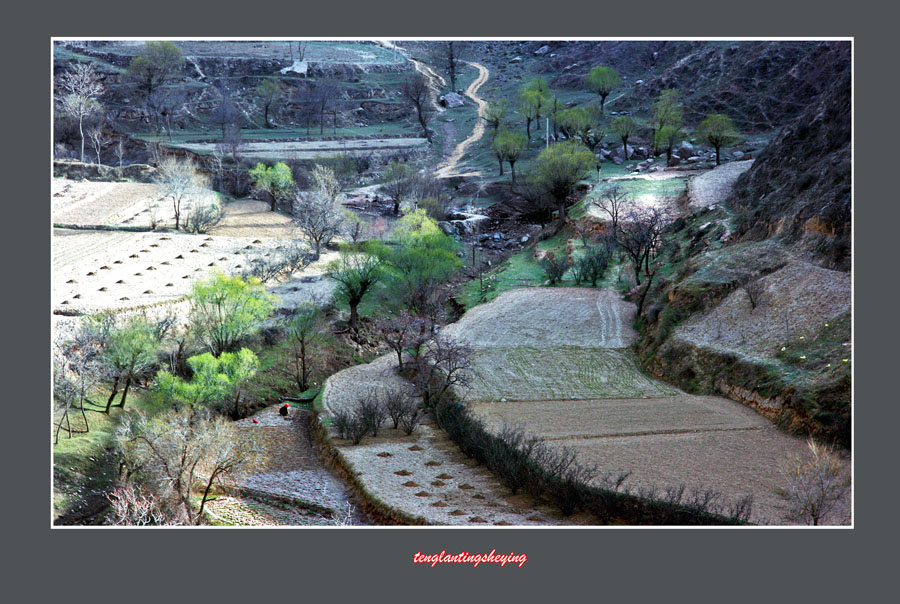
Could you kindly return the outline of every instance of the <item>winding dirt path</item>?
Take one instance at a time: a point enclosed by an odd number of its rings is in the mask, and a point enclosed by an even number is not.
[[[487,106],[487,102],[477,95],[478,90],[486,83],[489,77],[489,70],[481,64],[474,62],[467,62],[479,71],[479,75],[465,90],[464,94],[475,102],[478,107],[478,119],[470,136],[458,144],[449,157],[436,168],[435,175],[439,178],[444,178],[461,175],[456,171],[458,164],[468,146],[482,138],[485,130],[485,125],[481,118]],[[479,176],[481,172],[467,172],[466,176]]]

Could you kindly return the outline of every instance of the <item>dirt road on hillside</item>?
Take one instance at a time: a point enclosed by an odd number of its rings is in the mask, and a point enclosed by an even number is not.
[[[481,139],[485,130],[485,125],[481,118],[487,106],[487,102],[477,95],[478,90],[486,83],[489,77],[489,70],[479,63],[468,62],[479,71],[479,75],[465,90],[464,94],[475,102],[478,107],[478,119],[470,136],[458,144],[447,160],[439,165],[435,173],[436,177],[443,178],[460,175],[456,170],[461,159],[467,147]],[[479,176],[481,172],[467,172],[466,176]]]

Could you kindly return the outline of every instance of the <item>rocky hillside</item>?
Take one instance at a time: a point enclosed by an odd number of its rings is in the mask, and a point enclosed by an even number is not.
[[[829,88],[805,109],[802,114],[789,123],[759,157],[752,168],[738,181],[732,202],[733,208],[740,212],[737,223],[739,239],[756,240],[777,236],[789,243],[798,242],[824,266],[849,272],[851,265],[851,79],[849,57],[842,64],[844,70],[831,79]]]
[[[536,61],[535,70],[546,75],[552,87],[581,89],[585,77],[594,65],[602,64],[614,67],[623,75],[623,87],[611,96],[609,106],[613,111],[646,112],[660,90],[674,88],[680,91],[685,102],[685,119],[694,126],[709,112],[729,113],[742,130],[756,132],[780,127],[822,93],[849,66],[850,42],[789,42],[738,41],[732,42],[688,41],[629,41],[561,42],[522,42],[502,48],[495,43],[484,50],[491,56],[510,55],[508,61],[520,57],[525,61]],[[534,54],[546,46],[550,48],[540,54]]]

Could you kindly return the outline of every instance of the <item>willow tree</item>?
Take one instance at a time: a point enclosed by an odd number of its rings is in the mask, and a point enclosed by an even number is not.
[[[558,223],[559,229],[566,223],[566,204],[568,197],[574,193],[579,182],[586,177],[596,164],[596,157],[579,142],[572,140],[567,140],[548,147],[541,151],[536,160],[534,171],[534,179],[556,203],[558,208]]]
[[[610,93],[621,85],[621,78],[618,72],[614,69],[610,67],[601,65],[593,68],[585,80],[585,87],[595,92],[600,96],[601,102],[601,113],[604,109],[606,99]]]
[[[724,146],[728,146],[733,144],[739,140],[739,135],[729,116],[722,114],[709,114],[700,124],[698,128],[698,136],[714,147],[716,152],[716,166],[720,165],[720,149]]]
[[[521,154],[527,147],[528,142],[526,136],[503,129],[495,137],[492,144],[494,151],[500,162],[500,173],[502,176],[503,170],[503,161],[507,161],[510,165],[512,176],[512,184],[516,185],[516,178],[514,166]]]

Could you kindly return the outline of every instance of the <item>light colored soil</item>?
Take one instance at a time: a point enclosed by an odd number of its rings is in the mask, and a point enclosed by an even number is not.
[[[366,437],[358,446],[337,439],[336,431],[331,428],[331,437],[369,492],[389,505],[413,516],[420,516],[430,523],[476,526],[484,523],[469,521],[478,518],[486,520],[488,525],[503,522],[518,525],[578,523],[578,518],[563,519],[555,517],[549,509],[537,509],[530,498],[513,498],[492,474],[465,457],[443,432],[430,425],[420,425],[412,435],[406,436],[401,432],[388,429],[380,431],[378,438]],[[385,355],[368,364],[352,367],[330,377],[323,388],[322,402],[328,414],[338,409],[349,409],[365,394],[373,390],[400,389],[411,392],[411,384],[396,375],[396,361],[392,355]],[[406,482],[419,486],[403,486]],[[431,484],[439,480],[443,485]],[[474,488],[460,488],[466,484]],[[438,465],[425,465],[436,461]],[[438,478],[447,474],[451,478]]]
[[[558,346],[576,346],[596,348],[623,348],[631,344],[636,336],[631,325],[636,308],[634,304],[623,301],[617,293],[607,290],[583,288],[523,288],[503,293],[489,304],[481,305],[469,311],[456,323],[443,329],[446,335],[464,339],[473,347],[506,347],[529,346],[544,348]]]
[[[642,374],[629,352],[623,349],[588,348],[582,347],[498,347],[479,348],[475,350],[474,363],[475,377],[469,389],[460,390],[460,395],[467,401],[534,400],[554,400],[635,397],[659,397],[679,394],[680,390]]]
[[[111,309],[123,309],[174,302],[188,294],[194,281],[206,279],[215,269],[229,274],[240,272],[253,256],[277,253],[278,247],[286,245],[284,238],[229,237],[168,232],[110,233],[56,229],[54,235],[53,309],[88,313]],[[301,289],[308,289],[320,297],[331,290],[322,278],[327,262],[336,256],[337,252],[322,255],[318,261],[295,275],[296,279],[284,289],[293,297],[302,296]],[[314,278],[310,283],[303,283],[303,278]],[[56,241],[62,242],[57,250]]]
[[[59,224],[139,226],[151,226],[151,215],[155,215],[159,224],[174,223],[174,211],[170,203],[164,198],[156,185],[147,183],[74,181],[74,180],[53,178],[51,204],[53,222]]]
[[[485,124],[481,117],[486,109],[488,103],[477,95],[478,90],[486,83],[489,77],[489,70],[479,63],[468,62],[479,71],[479,75],[465,90],[464,94],[475,102],[478,107],[478,119],[470,136],[458,144],[448,159],[440,164],[435,172],[436,177],[444,178],[459,175],[457,171],[458,165],[468,147],[482,138],[485,130]],[[481,172],[466,172],[466,176],[479,176]]]
[[[268,202],[247,199],[229,202],[224,205],[224,215],[221,221],[210,230],[210,234],[233,237],[266,237],[295,238],[299,237],[297,230],[292,225],[292,221],[290,217],[280,213],[271,211]]]
[[[351,139],[312,141],[294,141],[260,142],[247,143],[241,154],[250,159],[262,159],[276,157],[289,157],[297,159],[312,159],[318,156],[326,156],[350,152],[368,152],[382,150],[389,150],[422,146],[426,143],[426,138],[408,137],[401,138],[369,139]],[[186,143],[179,146],[198,153],[210,153],[215,150],[217,143]]]
[[[691,207],[705,207],[723,202],[730,196],[734,185],[739,176],[749,169],[755,160],[726,162],[717,167],[700,175],[692,177],[688,182],[688,193]]]
[[[808,337],[822,328],[826,322],[849,311],[851,303],[851,277],[849,273],[827,269],[803,262],[796,262],[760,279],[764,288],[757,306],[753,309],[745,290],[740,288],[730,294],[716,307],[704,314],[694,316],[675,330],[675,337],[696,344],[723,350],[732,350],[759,357],[773,357],[784,346],[802,336]]]

